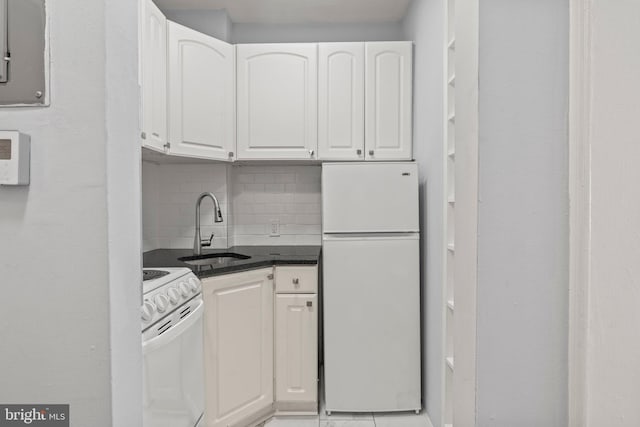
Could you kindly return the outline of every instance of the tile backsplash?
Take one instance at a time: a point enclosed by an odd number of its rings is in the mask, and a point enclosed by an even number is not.
[[[321,243],[321,197],[320,186],[321,166],[233,166],[231,174],[232,197],[234,222],[233,229],[234,245],[300,245]],[[277,224],[278,236],[271,235],[273,223]]]
[[[201,236],[206,239],[214,232],[213,248],[226,248],[228,244],[228,225],[230,215],[228,209],[228,166],[221,164],[155,164],[143,161],[142,189],[143,211],[143,251],[159,248],[192,248],[195,234],[195,204],[198,197],[202,192],[213,192],[220,202],[224,223],[214,223],[214,206],[210,199],[203,200],[201,207]]]
[[[301,245],[321,243],[321,219],[320,166],[234,166],[222,164],[158,164],[143,162],[142,190],[143,216],[143,246],[145,251],[160,248],[192,248],[195,229],[195,203],[200,192],[211,191],[216,195],[221,204],[224,223],[214,224],[213,219],[213,205],[209,199],[203,200],[201,212],[201,232],[204,239],[214,232],[213,248],[224,248],[235,245]],[[272,235],[272,226],[277,223],[277,236]]]

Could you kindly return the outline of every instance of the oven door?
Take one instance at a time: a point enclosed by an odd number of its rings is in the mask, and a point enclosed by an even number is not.
[[[203,302],[201,298],[197,298],[180,307],[173,313],[143,332],[143,427],[192,427],[199,425],[204,411],[203,353]],[[169,328],[166,322],[171,322]]]

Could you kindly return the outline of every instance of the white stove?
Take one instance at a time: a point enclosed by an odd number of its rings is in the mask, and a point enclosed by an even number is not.
[[[141,309],[142,331],[146,329],[154,323],[176,309],[178,307],[195,297],[201,293],[201,287],[200,282],[193,272],[187,268],[145,268],[143,271],[143,279],[143,303]]]
[[[203,316],[204,306],[202,298],[200,281],[189,268],[158,268],[143,270],[143,291],[143,303],[141,309],[142,326],[143,370],[143,427],[199,427],[202,423],[204,407],[203,354]]]

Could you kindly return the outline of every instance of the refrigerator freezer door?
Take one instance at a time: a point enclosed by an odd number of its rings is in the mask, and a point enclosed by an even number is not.
[[[325,397],[327,411],[343,412],[383,412],[416,410],[421,408],[419,252],[419,236],[414,234],[388,237],[364,236],[325,236],[323,242],[324,297]]]
[[[345,233],[361,232],[365,233],[386,232],[419,232],[418,183],[418,168],[414,162],[396,162],[392,163],[324,163],[322,171],[323,233]]]

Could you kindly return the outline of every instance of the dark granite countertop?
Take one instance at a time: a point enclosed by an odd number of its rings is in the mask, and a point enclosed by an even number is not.
[[[321,245],[316,246],[236,246],[225,249],[203,250],[203,255],[221,253],[237,253],[251,257],[247,259],[234,259],[202,266],[192,266],[178,260],[178,258],[193,255],[193,249],[161,249],[145,252],[143,256],[143,267],[147,268],[178,267],[186,267],[192,269],[197,276],[201,278],[243,271],[275,265],[314,265],[319,263]]]

